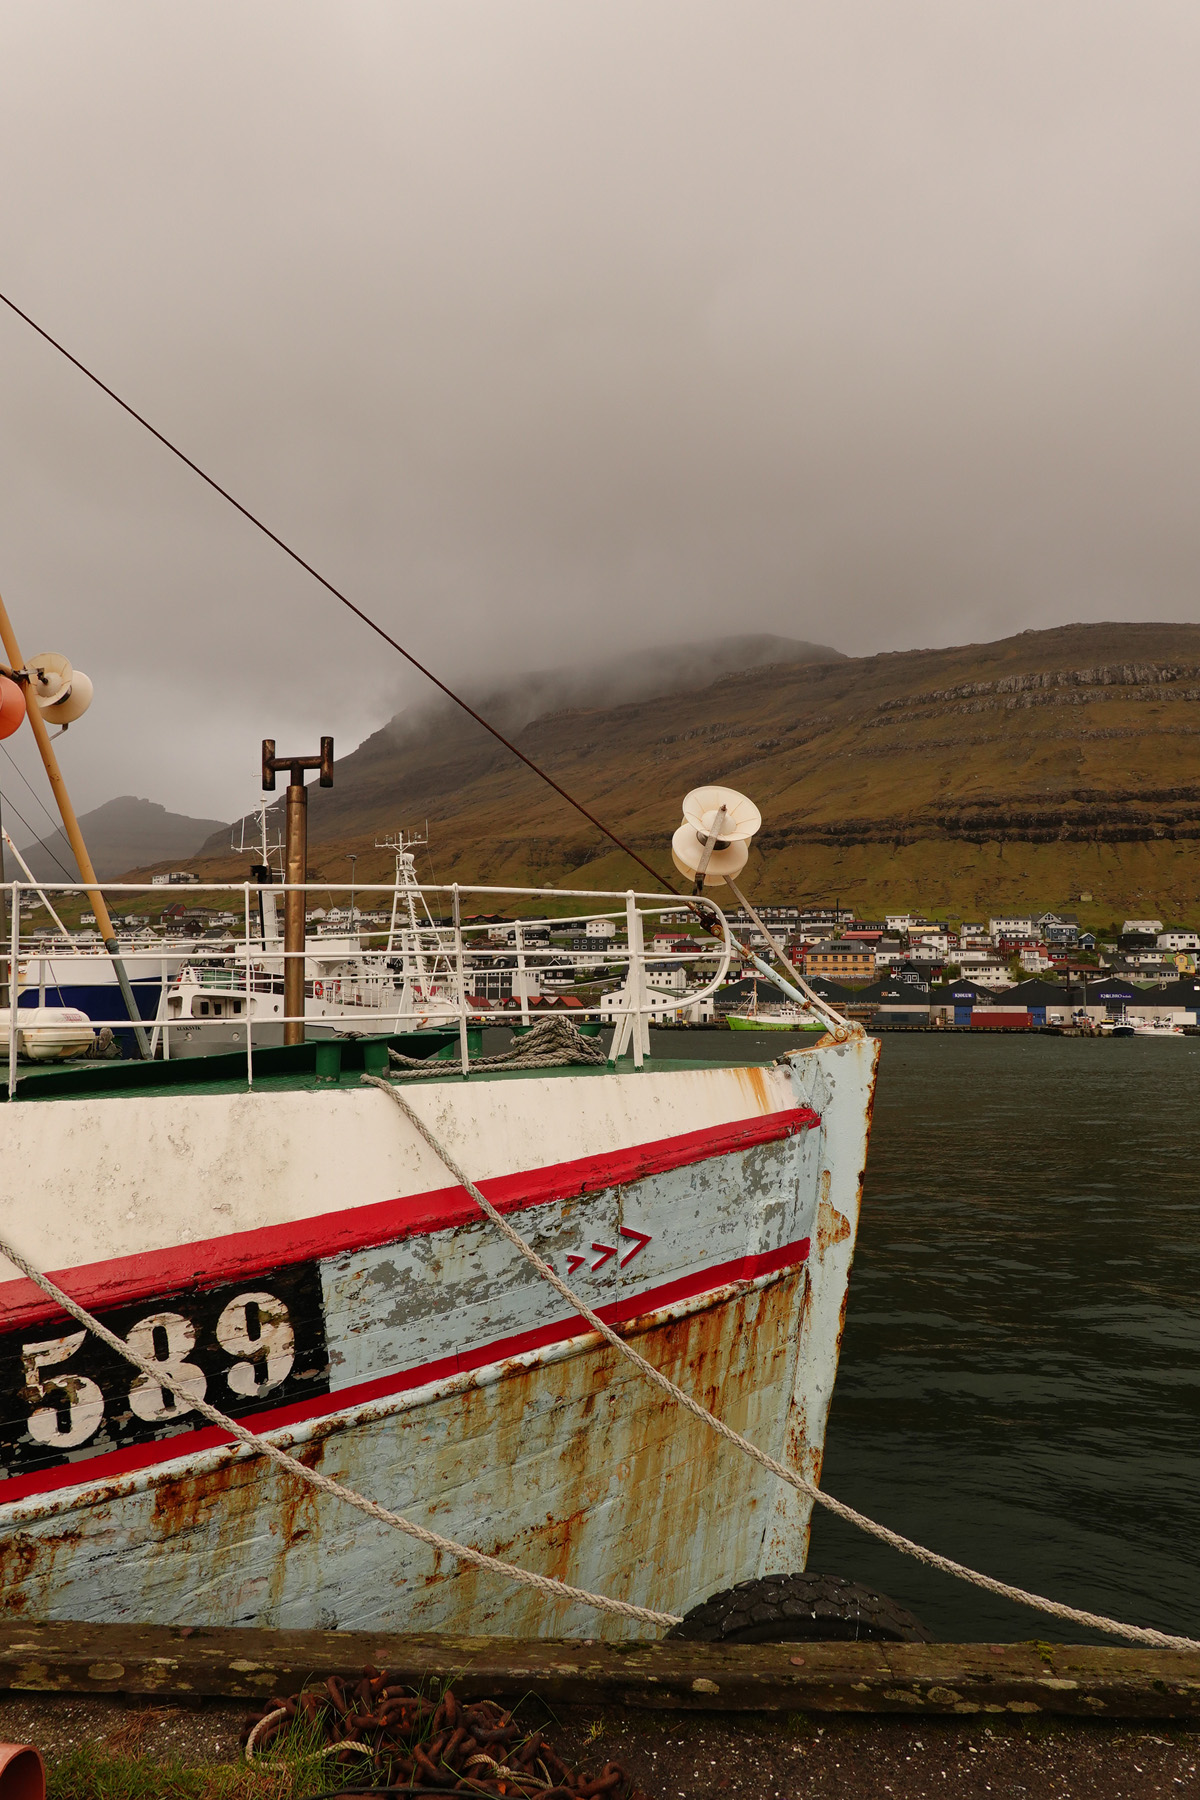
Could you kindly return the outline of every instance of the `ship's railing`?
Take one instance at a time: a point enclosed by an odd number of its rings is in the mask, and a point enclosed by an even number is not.
[[[184,891],[189,909],[206,897],[236,916],[219,937],[148,936],[145,925],[117,932],[118,950],[136,998],[152,1056],[169,1057],[198,1032],[214,1050],[245,1044],[247,1081],[252,1081],[255,1032],[281,1042],[285,1025],[302,1022],[312,1036],[401,1032],[436,1026],[457,1028],[462,1073],[469,1073],[468,1031],[484,1023],[528,1027],[536,1017],[560,1010],[585,1029],[612,1026],[611,1063],[628,1053],[639,1068],[648,1054],[650,1023],[704,1018],[728,971],[734,942],[722,911],[707,894],[685,902],[707,939],[646,942],[654,922],[681,909],[679,896],[615,890],[450,884],[323,883],[189,883]],[[15,882],[0,885],[7,920],[0,925],[2,1004],[17,990],[18,1003],[0,1023],[0,1051],[7,1039],[9,1092],[15,1087],[21,1032],[35,1044],[38,1024],[22,1025],[20,1014],[32,1006],[63,1004],[69,992],[99,1033],[108,1028],[122,1047],[132,1045],[133,1029],[107,949],[51,936],[44,922],[22,915],[22,902],[70,915],[88,898],[83,883]],[[267,937],[263,895],[280,902],[293,891],[304,894],[306,912],[325,908],[333,896],[349,895],[353,902],[345,954],[338,954],[330,937],[309,933],[304,952],[285,952],[281,936]],[[112,906],[152,897],[158,906],[184,900],[179,887],[106,881],[103,889]],[[305,1012],[300,1015],[275,1010],[289,956],[305,958]],[[206,1016],[172,1010],[188,993],[240,1000],[237,1010]],[[392,926],[356,928],[352,911],[389,912],[398,895],[403,903]],[[423,916],[415,929],[403,918],[411,898]],[[583,986],[584,994],[545,992]]]

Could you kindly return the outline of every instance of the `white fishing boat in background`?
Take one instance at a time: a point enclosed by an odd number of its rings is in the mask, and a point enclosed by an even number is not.
[[[364,945],[351,893],[350,930],[329,930],[323,924],[305,937],[304,972],[305,1036],[316,1039],[349,1033],[404,1031],[457,1022],[462,1007],[453,960],[455,931],[435,922],[416,875],[414,845],[424,841],[397,833],[377,846],[395,852],[395,876],[391,891],[374,887],[359,890],[390,901],[390,921],[382,943]],[[285,954],[277,857],[282,847],[269,841],[266,795],[260,808],[261,834],[250,932],[241,944],[232,939],[218,955],[210,945],[206,956],[183,961],[167,993],[160,1037],[162,1055],[169,1059],[245,1049],[248,1028],[255,1049],[285,1042]]]

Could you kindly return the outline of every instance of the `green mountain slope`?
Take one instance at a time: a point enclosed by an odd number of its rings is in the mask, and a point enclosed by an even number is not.
[[[1197,839],[1200,835],[1200,626],[1096,624],[1025,633],[993,644],[825,661],[773,662],[740,670],[715,646],[717,664],[730,670],[712,681],[615,705],[561,705],[514,727],[521,748],[665,872],[682,794],[700,782],[725,781],[752,794],[766,821],[749,870],[755,892],[764,899],[840,899],[865,916],[912,905],[968,916],[1024,904],[1067,905],[1097,924],[1131,909],[1190,919],[1197,910]],[[345,853],[358,853],[358,880],[388,879],[391,858],[373,844],[388,829],[430,826],[432,869],[442,881],[643,884],[632,865],[478,727],[444,706],[394,720],[339,763],[334,791],[312,791],[311,868],[317,878],[346,879]],[[217,838],[197,870],[241,873]],[[504,696],[491,707],[504,719]]]

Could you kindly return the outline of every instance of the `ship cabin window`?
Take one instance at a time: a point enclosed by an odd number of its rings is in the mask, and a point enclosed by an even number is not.
[[[209,1001],[201,1001],[199,1004],[199,1011],[202,1016],[208,1016],[209,1012]]]
[[[232,1002],[232,1009],[235,1014],[240,1014],[242,1010],[242,1003],[239,999]]]

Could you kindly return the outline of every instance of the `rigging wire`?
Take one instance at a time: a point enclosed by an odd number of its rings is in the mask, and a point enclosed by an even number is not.
[[[215,479],[7,295],[0,291],[0,301],[234,508],[361,621],[543,781],[669,893],[678,893],[676,887],[614,832],[439,677]]]
[[[0,749],[24,784],[34,801],[45,815],[51,826],[53,835],[59,836],[64,842],[69,844],[61,825],[54,817],[15,759],[4,744],[0,742]],[[68,881],[75,881],[75,876],[70,874],[40,837],[37,841],[54,859]],[[32,827],[26,824],[26,828],[32,831]]]
[[[12,812],[30,834],[32,838],[51,858],[62,872],[68,882],[74,883],[77,879],[67,871],[52,849],[37,835],[33,828],[19,811],[9,795],[0,793],[0,806]]]

